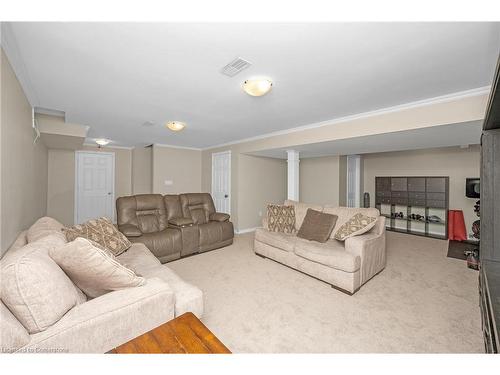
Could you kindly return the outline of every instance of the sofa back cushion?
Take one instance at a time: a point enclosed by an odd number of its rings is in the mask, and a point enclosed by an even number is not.
[[[52,234],[60,237],[65,240],[65,237],[61,230],[65,226],[56,220],[50,217],[42,217],[35,222],[27,231],[27,242],[34,242],[48,235]]]
[[[52,249],[66,244],[59,236],[49,235],[37,241],[30,243],[12,253],[8,252],[0,262],[0,270],[2,277],[2,282],[0,288],[0,297],[3,302],[22,325],[31,334],[43,331],[58,321],[66,312],[80,302],[80,297],[77,289],[65,273],[50,257],[47,253]]]
[[[165,206],[162,195],[158,194],[142,194],[133,196],[119,197],[116,202],[117,214],[117,223],[119,226],[127,224],[133,225],[139,228],[142,233],[151,233],[161,231],[167,228],[168,222]]]
[[[201,224],[205,223],[209,221],[210,214],[215,213],[215,207],[211,195],[208,193],[189,193],[185,194],[179,194],[182,209],[183,217],[191,218],[195,224]]]
[[[0,338],[1,348],[4,350],[10,350],[14,351],[26,345],[30,340],[29,334],[26,330],[22,325],[14,316],[2,302],[0,302]]]
[[[379,210],[375,208],[363,208],[341,207],[336,207],[328,205],[324,207],[323,212],[335,215],[337,215],[338,219],[330,237],[333,238],[335,234],[339,229],[341,227],[356,214],[360,213],[366,216],[378,218],[380,214]]]
[[[307,213],[307,210],[310,208],[316,211],[322,212],[323,211],[323,207],[321,205],[304,203],[291,200],[286,200],[284,204],[287,205],[293,205],[295,210],[295,230],[298,231],[302,225],[304,219]]]
[[[93,298],[104,294],[110,291],[124,289],[143,285],[146,281],[143,277],[139,277],[131,270],[118,262],[112,253],[97,244],[93,243],[87,239],[79,237],[63,246],[50,249],[50,256],[66,273],[81,290],[88,296]]]
[[[168,194],[170,195],[164,195],[163,197],[164,203],[166,210],[167,218],[168,220],[176,218],[182,218],[183,214],[179,195],[173,195]]]

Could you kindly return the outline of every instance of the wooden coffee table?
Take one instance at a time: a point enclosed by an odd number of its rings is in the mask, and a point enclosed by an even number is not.
[[[192,313],[188,312],[142,335],[135,338],[128,342],[117,347],[109,352],[117,354],[132,354],[165,353],[190,354],[231,353],[227,347]]]

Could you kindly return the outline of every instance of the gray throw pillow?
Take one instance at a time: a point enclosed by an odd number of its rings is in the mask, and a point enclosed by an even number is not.
[[[337,215],[334,215],[320,212],[309,208],[307,212],[303,222],[296,236],[308,240],[324,243],[328,240],[332,232],[338,218]]]

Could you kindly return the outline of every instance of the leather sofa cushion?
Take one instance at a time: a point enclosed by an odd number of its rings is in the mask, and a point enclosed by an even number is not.
[[[184,216],[183,213],[182,209],[179,195],[174,195],[170,194],[172,195],[165,195],[163,196],[165,208],[166,209],[167,219],[169,220],[173,218],[182,217]]]
[[[119,229],[125,236],[130,237],[137,237],[142,235],[142,233],[139,229],[139,228],[131,224],[125,224],[120,226],[119,225]]]
[[[191,218],[177,217],[179,218],[174,218],[169,220],[169,224],[179,227],[191,226],[193,225],[193,221]]]
[[[305,239],[322,243],[326,242],[328,240],[337,220],[337,216],[335,215],[323,213],[312,209],[308,209],[304,220],[296,236]]]
[[[221,222],[211,221],[205,224],[199,225],[200,241],[200,247],[215,244],[219,242],[225,241],[233,238],[233,228],[232,223],[228,222]]]
[[[205,210],[204,212],[203,208],[195,208],[190,210],[192,220],[195,225],[198,224],[198,225],[205,224],[206,224],[208,220],[207,221]]]
[[[360,269],[360,257],[345,251],[343,243],[336,240],[330,240],[324,243],[313,242],[299,238],[297,238],[294,251],[296,255],[309,260],[329,267],[347,272],[355,272]]]
[[[105,217],[90,220],[82,224],[78,224],[71,227],[67,227],[62,229],[68,241],[72,241],[79,237],[85,238],[95,242],[102,246],[115,255],[119,255],[128,249],[131,245],[131,243],[124,234],[119,231],[109,219]]]
[[[147,281],[142,277],[137,276],[134,272],[117,261],[113,254],[100,246],[96,246],[87,239],[79,237],[63,246],[50,249],[49,253],[51,257],[86,295],[93,298],[98,297],[111,291],[129,288],[143,285]]]
[[[292,234],[288,234],[277,232],[270,232],[263,228],[257,228],[255,232],[255,240],[259,241],[266,244],[288,252],[293,252],[295,244],[297,237]]]
[[[208,222],[210,214],[215,213],[215,207],[211,195],[208,193],[189,193],[185,194],[180,194],[179,196],[181,204],[182,209],[183,217],[192,217],[196,224],[195,218],[192,215],[192,211],[200,208],[204,211],[205,215],[205,221],[203,222]]]
[[[156,231],[160,231],[168,227],[168,223],[163,196],[160,194],[143,194],[139,195],[129,196],[118,198],[116,203],[118,218],[118,225],[130,224],[139,228],[142,233],[151,233]]]
[[[12,253],[8,253],[0,262],[0,272],[2,276],[0,291],[0,296],[2,301],[25,328],[31,334],[43,331],[58,321],[65,313],[78,304],[80,299],[77,289],[65,273],[51,258],[48,253],[51,249],[65,246],[65,242],[57,236],[49,235],[37,241],[28,244]]]
[[[217,221],[222,222],[227,221],[230,219],[230,215],[225,213],[220,213],[216,212],[216,213],[211,214],[209,218],[212,221]]]
[[[139,242],[144,243],[149,250],[156,256],[160,258],[167,256],[171,254],[180,253],[182,246],[182,241],[180,229],[168,228],[162,231],[153,233],[144,234],[139,237],[132,237],[129,239],[133,242]]]

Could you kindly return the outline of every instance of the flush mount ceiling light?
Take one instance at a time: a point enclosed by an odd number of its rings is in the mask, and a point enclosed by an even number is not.
[[[273,85],[272,81],[268,79],[251,79],[244,81],[242,87],[244,91],[248,94],[252,96],[262,96],[269,92]]]
[[[111,141],[107,139],[101,138],[99,139],[95,139],[96,144],[100,147],[108,145]]]
[[[175,132],[181,131],[185,128],[186,124],[182,122],[178,121],[170,121],[166,123],[166,127],[171,130]]]

